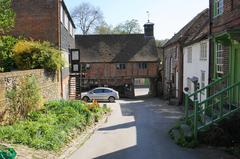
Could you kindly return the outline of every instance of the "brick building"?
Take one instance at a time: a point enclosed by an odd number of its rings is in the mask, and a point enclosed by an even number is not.
[[[195,17],[187,24],[177,33],[163,46],[164,52],[164,65],[163,63],[164,68],[163,83],[164,89],[163,87],[165,97],[170,99],[172,98],[176,98],[176,104],[181,104],[183,100],[183,50],[184,42],[191,36],[199,31],[199,24],[202,24],[205,20],[208,15],[208,9],[206,9],[200,13]]]
[[[60,74],[61,86],[61,95],[64,99],[68,99],[69,95],[69,58],[68,60],[69,54],[69,49],[75,48],[74,32],[75,26],[73,21],[71,17],[63,0],[13,0],[13,3],[12,7],[16,14],[16,21],[15,26],[11,34],[18,37],[24,37],[42,41],[48,41],[53,44],[62,51],[62,55],[65,59],[66,63],[65,67],[61,70]]]
[[[211,18],[211,33],[212,37],[211,48],[212,49],[211,64],[213,66],[211,70],[211,74],[212,80],[221,77],[225,75],[229,75],[230,77],[231,84],[235,83],[240,81],[239,65],[240,61],[240,0],[210,0]]]
[[[81,71],[84,76],[83,77],[81,83],[83,90],[89,89],[93,87],[100,86],[106,86],[114,88],[118,90],[122,96],[134,96],[134,79],[139,78],[149,78],[151,85],[150,91],[154,96],[156,92],[156,82],[158,75],[158,64],[159,66],[158,58],[157,49],[155,41],[153,34],[153,23],[149,23],[145,25],[145,34],[137,34],[115,35],[76,35],[76,46],[80,51],[80,55]]]

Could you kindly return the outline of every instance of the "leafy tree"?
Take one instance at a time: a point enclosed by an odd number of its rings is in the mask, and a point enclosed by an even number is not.
[[[89,3],[87,3],[83,2],[73,10],[72,15],[73,18],[76,24],[80,29],[81,30],[83,35],[87,35],[89,32],[93,30],[103,22],[103,14],[101,10],[100,9],[93,6]]]
[[[97,34],[112,34],[113,32],[113,27],[112,26],[107,24],[108,23],[104,22],[102,24],[96,27],[94,33]]]
[[[15,18],[15,14],[12,9],[11,6],[12,8],[12,0],[0,0],[0,34],[4,34],[9,31],[10,31],[10,30],[14,25]]]
[[[134,19],[130,20],[130,21],[128,20],[126,21],[117,25],[118,26],[113,27],[110,25],[109,25],[105,22],[102,23],[102,24],[95,28],[95,33],[98,34],[130,34],[141,33],[142,31],[142,30],[138,22],[138,20]]]
[[[142,31],[142,30],[138,22],[138,20],[134,19],[130,20],[130,21],[128,20],[123,23],[121,23],[118,25],[113,29],[113,33],[120,34],[130,34],[141,33]]]
[[[162,40],[156,40],[156,45],[157,47],[161,47],[165,45],[169,39],[164,39]]]

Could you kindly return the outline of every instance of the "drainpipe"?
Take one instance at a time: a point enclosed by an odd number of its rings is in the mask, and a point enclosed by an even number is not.
[[[215,54],[214,53],[212,47],[213,46],[212,43],[213,36],[212,35],[212,0],[209,0],[209,36],[208,34],[209,40],[209,58],[208,56],[209,60],[209,64],[208,68],[209,72],[209,77],[208,82],[211,83],[212,77],[211,79],[211,75],[212,69],[211,71],[210,66],[212,66],[212,60],[214,59],[210,58],[214,56],[211,56]],[[214,65],[214,62],[213,63]]]

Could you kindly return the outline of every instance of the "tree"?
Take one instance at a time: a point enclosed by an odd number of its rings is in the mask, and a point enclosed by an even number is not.
[[[113,29],[113,33],[120,34],[128,34],[141,33],[142,31],[142,30],[138,22],[138,20],[134,19],[130,20],[130,21],[128,20],[123,23],[121,23],[118,25]]]
[[[10,31],[10,29],[14,26],[15,18],[15,13],[13,11],[11,7],[12,7],[12,0],[0,0],[0,34],[4,34],[9,31]]]
[[[81,30],[83,35],[87,35],[87,34],[98,26],[103,22],[103,14],[101,10],[100,9],[93,6],[89,3],[87,3],[83,2],[73,10],[72,15],[73,18],[76,24],[80,29]]]
[[[157,47],[161,47],[165,45],[169,39],[164,39],[162,40],[156,40],[156,45]]]
[[[110,25],[109,25],[105,22],[102,23],[102,24],[96,27],[94,33],[97,34],[112,34],[113,33],[113,29],[111,28],[114,28]]]

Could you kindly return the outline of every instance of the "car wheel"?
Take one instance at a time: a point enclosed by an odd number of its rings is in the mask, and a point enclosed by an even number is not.
[[[108,101],[112,103],[115,102],[115,98],[111,96],[111,98],[110,96],[108,100],[110,100]]]
[[[85,96],[81,99],[84,100],[82,101],[89,102],[90,98],[89,100],[89,97]]]

